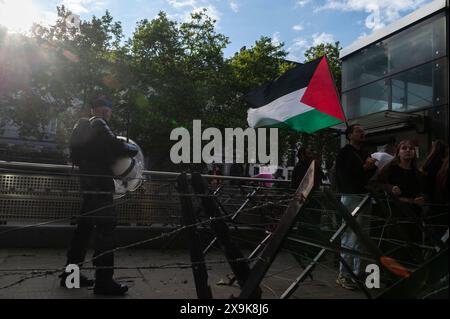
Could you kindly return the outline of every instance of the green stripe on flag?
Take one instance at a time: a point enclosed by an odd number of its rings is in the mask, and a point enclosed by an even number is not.
[[[310,111],[309,111],[291,118],[285,121],[287,126],[297,131],[308,133],[313,133],[319,130],[333,126],[342,123],[342,120],[336,118],[326,114],[315,109]]]
[[[303,113],[288,119],[283,122],[279,122],[265,127],[281,128],[287,128],[292,129],[299,132],[309,133],[313,133],[322,129],[326,128],[342,123],[340,119],[330,116],[315,109],[304,113]]]

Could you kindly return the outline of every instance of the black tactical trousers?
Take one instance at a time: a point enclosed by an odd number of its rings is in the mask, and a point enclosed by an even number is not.
[[[81,187],[84,192],[105,192],[105,194],[96,194],[84,193],[81,214],[78,220],[78,224],[73,237],[67,256],[67,264],[79,264],[85,260],[86,253],[92,234],[95,233],[94,242],[94,264],[96,268],[96,281],[107,281],[112,279],[114,263],[114,253],[107,252],[115,248],[115,242],[114,233],[117,222],[117,218],[113,206],[113,199],[114,183],[111,177],[81,177]],[[110,268],[104,269],[100,267],[108,267]]]

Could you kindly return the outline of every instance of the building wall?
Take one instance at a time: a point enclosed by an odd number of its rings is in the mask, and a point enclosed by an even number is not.
[[[42,138],[30,137],[25,137],[21,136],[19,127],[18,127],[12,123],[7,123],[0,128],[0,160],[9,161],[20,161],[39,162],[59,164],[66,163],[62,155],[57,149],[56,136],[57,121],[55,120],[50,122],[48,126],[44,128],[43,134]]]
[[[44,143],[43,145],[55,144],[56,138],[57,120],[53,120],[43,129],[43,138],[39,139],[34,137],[28,137],[28,138],[20,136],[20,130],[18,126],[11,122],[7,123],[3,126],[0,127],[0,140],[7,141],[14,144],[32,143],[38,145]]]
[[[374,43],[343,58],[342,75],[342,101],[345,112],[348,119],[357,119],[375,113],[385,111],[391,111],[423,114],[426,118],[425,134],[429,135],[429,139],[438,138],[448,140],[448,106],[449,102],[448,79],[449,70],[448,51],[448,8],[415,23],[396,33]]]

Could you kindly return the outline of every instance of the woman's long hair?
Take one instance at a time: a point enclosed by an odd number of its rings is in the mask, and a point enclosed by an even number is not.
[[[428,173],[429,169],[434,166],[435,166],[437,161],[440,166],[444,158],[448,152],[448,147],[443,141],[438,139],[433,142],[431,150],[421,166],[420,170],[425,173]]]
[[[449,155],[447,154],[448,155],[444,158],[443,163],[440,169],[437,174],[436,179],[436,189],[439,194],[443,195],[442,198],[446,198],[448,203],[448,184],[449,164]]]
[[[400,161],[399,152],[400,154],[401,147],[405,145],[409,145],[414,147],[417,145],[411,140],[403,140],[397,145],[395,154],[393,159],[386,165],[385,166],[390,165],[388,166],[399,165]],[[411,163],[411,168],[415,170],[417,169],[417,159],[418,158],[414,157]]]
[[[400,164],[400,160],[399,153],[402,146],[408,144],[415,147],[417,145],[411,140],[402,140],[397,146],[394,158],[388,163],[381,168],[378,174],[378,178],[383,182],[387,182],[391,169],[393,166],[397,166]],[[416,156],[412,161],[411,164],[411,168],[418,173]]]
[[[401,162],[399,154],[401,149],[404,145],[409,145],[415,148],[417,144],[410,140],[403,140],[398,144],[394,158],[390,162],[383,166],[371,180],[369,183],[369,189],[375,193],[384,192],[391,194],[392,189],[387,185],[393,186],[391,182],[392,172],[399,166]],[[423,175],[420,171],[417,166],[416,155],[411,162],[411,173],[415,175],[416,182],[418,183],[419,189],[419,194],[423,193],[424,188],[423,181]]]

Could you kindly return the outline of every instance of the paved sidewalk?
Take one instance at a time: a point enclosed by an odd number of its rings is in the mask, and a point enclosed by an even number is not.
[[[65,263],[65,251],[58,249],[1,249],[0,254],[0,299],[42,299],[103,298],[94,295],[91,288],[68,290],[59,286],[59,279],[56,274],[38,277],[32,272],[2,271],[6,269],[58,269]],[[115,278],[130,287],[129,293],[123,298],[140,299],[197,299],[197,297],[191,268],[159,268],[142,270],[130,269],[116,270]],[[365,298],[361,292],[353,292],[337,287],[335,283],[336,271],[330,265],[322,264],[313,272],[314,280],[308,278],[291,298],[312,299],[346,299]],[[190,263],[189,252],[184,250],[142,250],[135,250],[119,251],[116,255],[116,267],[156,266],[171,265]],[[263,299],[272,299],[279,298],[302,269],[292,255],[287,252],[282,252],[277,258],[262,283]],[[224,255],[219,251],[213,251],[207,256],[208,264],[209,283],[215,299],[228,299],[231,295],[238,296],[241,291],[236,284],[232,286],[216,285],[222,280],[226,280],[226,275],[232,273],[227,263],[213,263],[217,261],[225,261]],[[85,272],[92,277],[93,271],[89,270]]]

